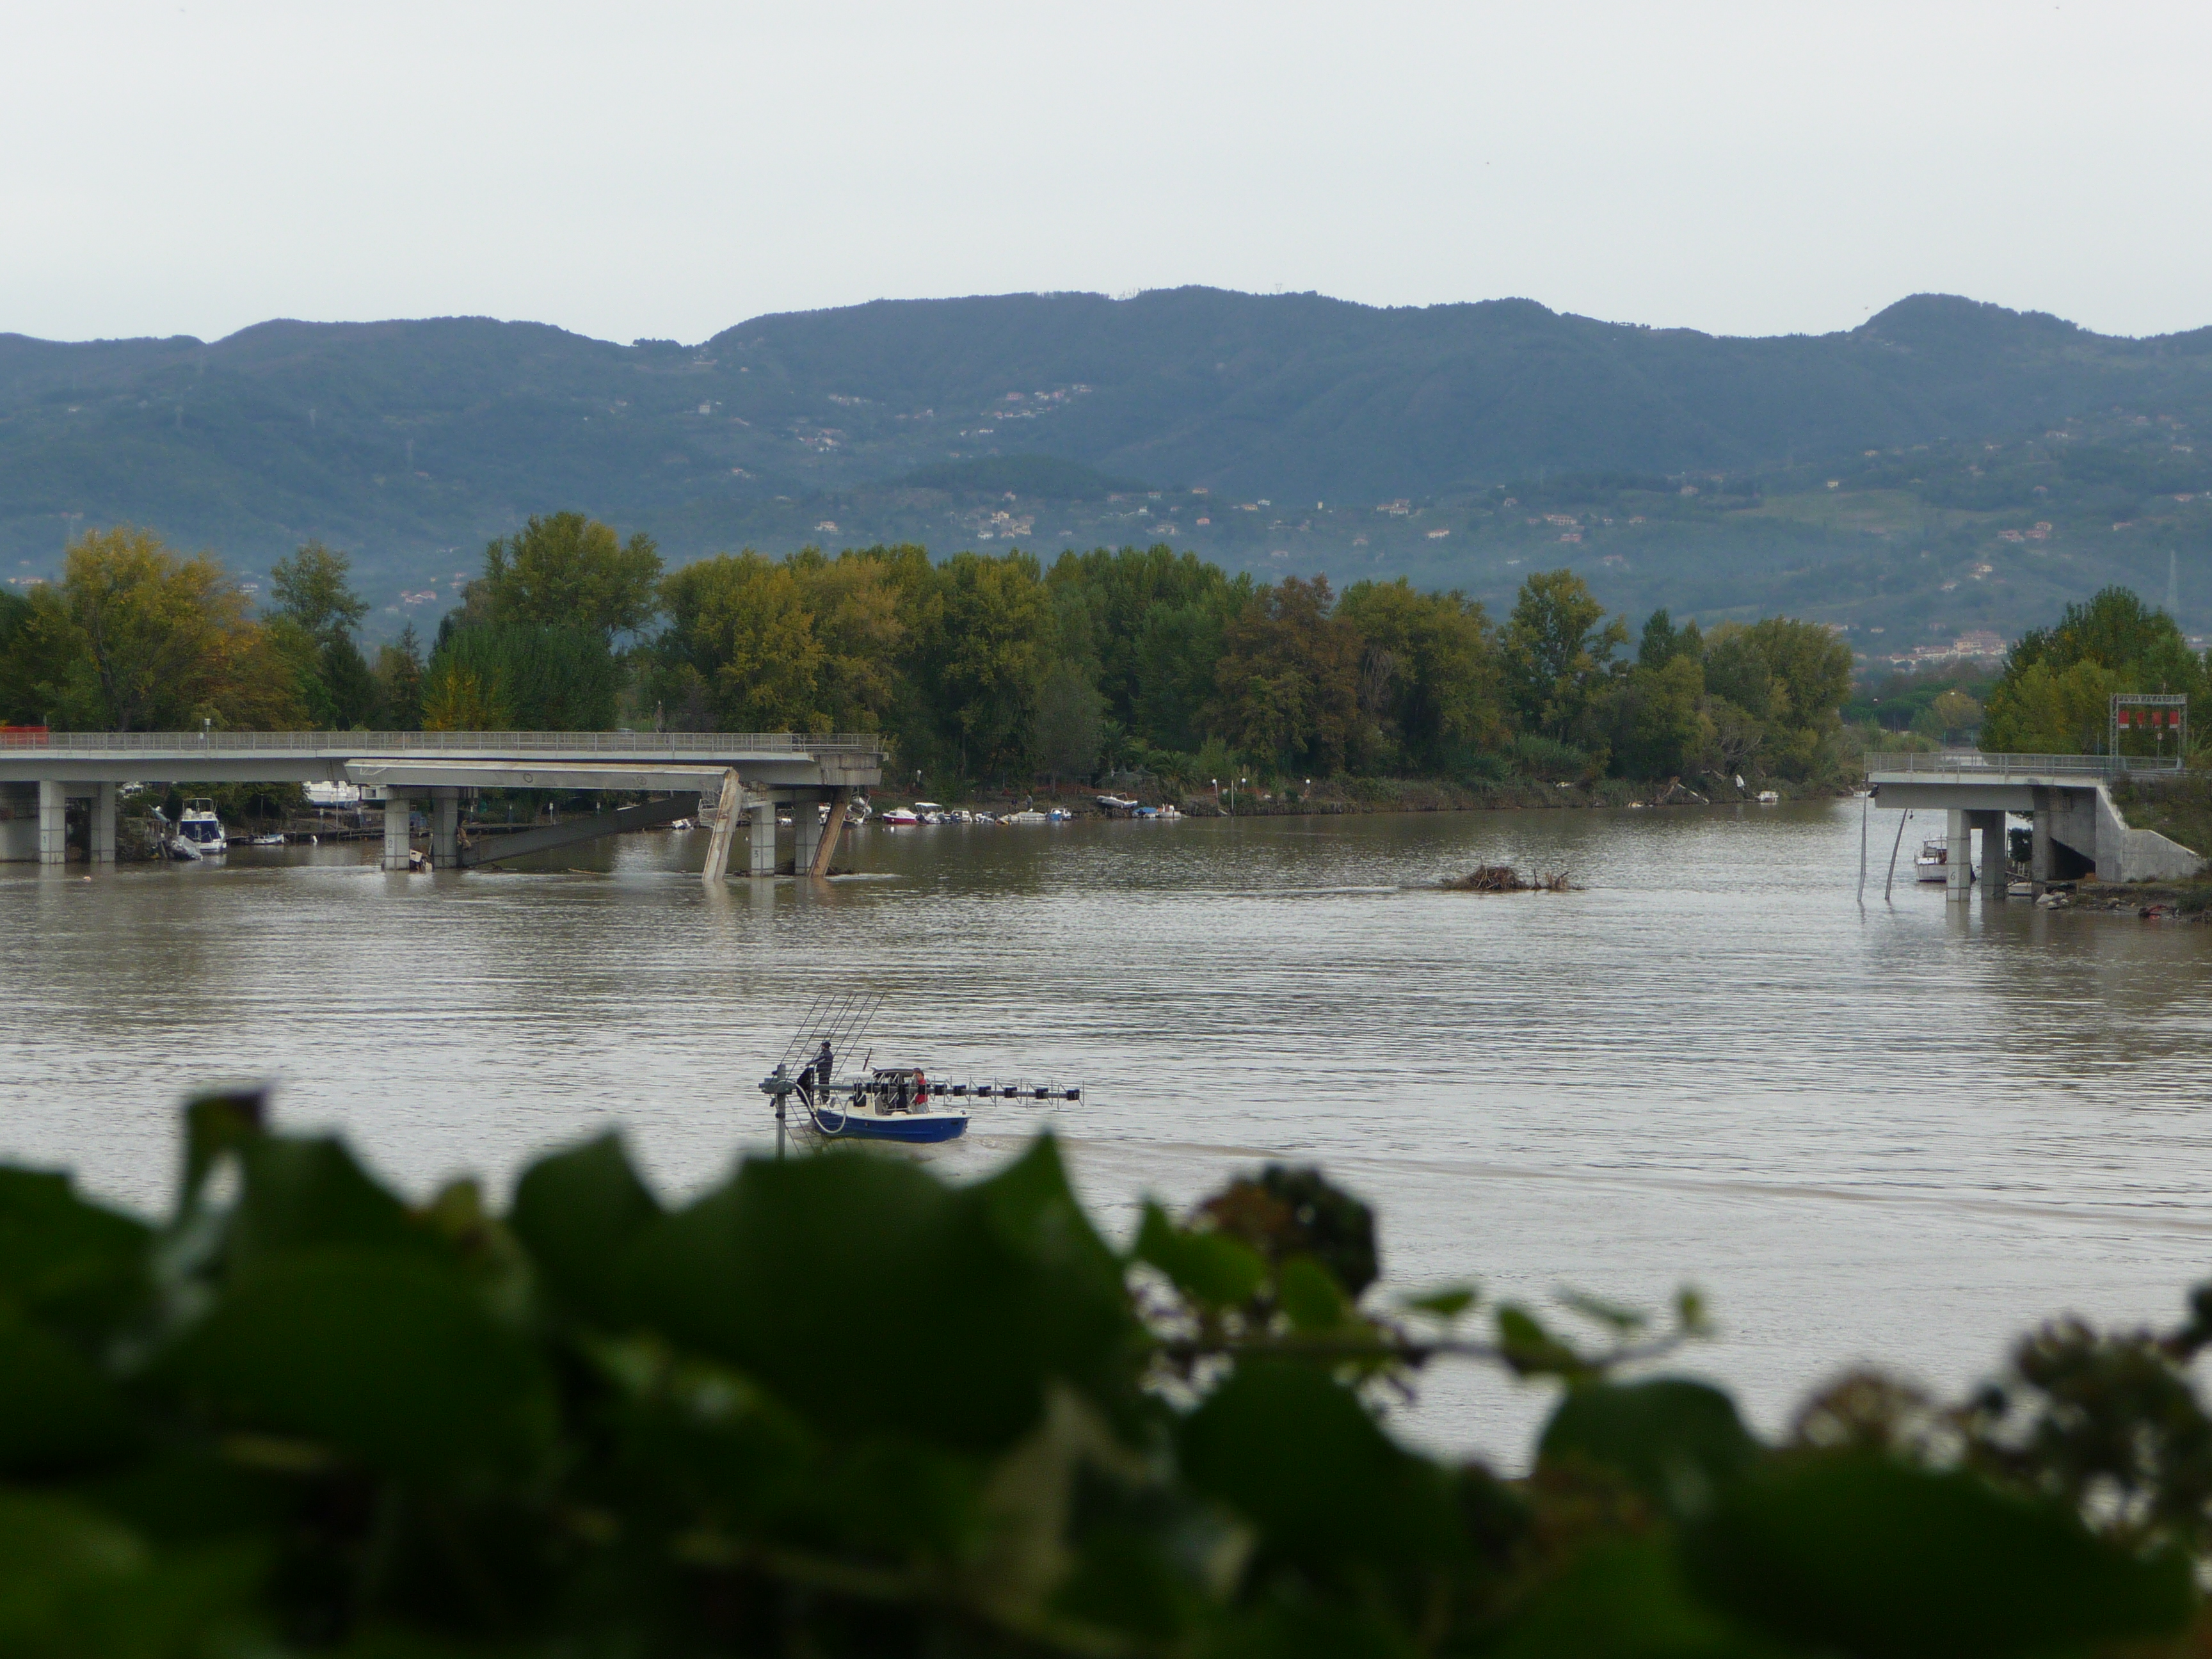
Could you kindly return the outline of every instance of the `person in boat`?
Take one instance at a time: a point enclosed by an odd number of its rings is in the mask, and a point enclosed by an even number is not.
[[[825,1096],[828,1092],[834,1065],[834,1059],[830,1042],[825,1038],[821,1044],[812,1066],[816,1089]]]

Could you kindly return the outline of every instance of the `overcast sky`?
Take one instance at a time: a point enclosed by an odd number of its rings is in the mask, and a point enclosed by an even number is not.
[[[1949,290],[2134,335],[2211,324],[2212,7],[2175,4],[895,4],[94,3],[12,3],[0,63],[0,329],[58,338],[227,331],[274,315],[328,320],[474,313],[547,321],[598,337],[697,339],[753,314],[895,297],[1075,289],[1115,293],[1194,283],[1406,305],[1517,295],[1598,318],[1749,334],[1847,328],[1906,293]]]

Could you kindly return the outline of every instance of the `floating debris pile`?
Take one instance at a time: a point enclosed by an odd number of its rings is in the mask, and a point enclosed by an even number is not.
[[[1515,867],[1507,864],[1482,865],[1466,875],[1446,878],[1441,884],[1445,890],[1492,893],[1535,891],[1561,892],[1570,890],[1571,884],[1566,872],[1524,878]]]

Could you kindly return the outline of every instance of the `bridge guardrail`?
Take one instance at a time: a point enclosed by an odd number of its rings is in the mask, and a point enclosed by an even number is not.
[[[606,753],[628,758],[657,754],[677,757],[722,755],[734,750],[784,753],[880,753],[884,744],[878,733],[820,733],[278,731],[275,732],[0,732],[0,750],[32,750],[60,755],[193,750],[208,753],[331,752],[364,756],[489,750],[501,753]]]
[[[1997,777],[2072,775],[2102,777],[2138,774],[2177,773],[2183,768],[2179,757],[2097,756],[2049,754],[1990,753],[1980,751],[1869,753],[1863,757],[1868,773],[1911,773]]]

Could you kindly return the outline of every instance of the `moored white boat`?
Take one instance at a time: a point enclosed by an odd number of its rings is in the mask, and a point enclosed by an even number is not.
[[[1942,883],[1948,879],[1948,842],[1942,837],[1932,837],[1926,840],[1915,859],[1916,880],[1923,883]],[[1971,866],[1967,875],[1970,882],[1975,878]]]
[[[210,799],[198,798],[185,801],[176,831],[176,838],[191,844],[198,857],[222,856],[228,850],[228,836]]]

